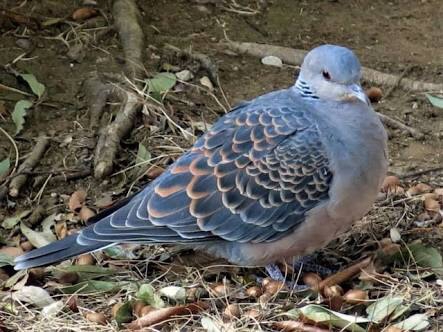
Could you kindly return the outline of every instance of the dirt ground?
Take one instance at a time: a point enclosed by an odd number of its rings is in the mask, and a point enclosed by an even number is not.
[[[185,84],[169,94],[176,98],[167,101],[168,114],[172,121],[166,121],[159,114],[141,115],[130,134],[122,141],[112,174],[103,180],[97,180],[91,174],[68,181],[52,181],[50,177],[91,169],[94,151],[93,139],[88,135],[89,115],[82,83],[94,73],[121,73],[124,61],[118,34],[112,28],[111,1],[97,1],[98,17],[74,23],[70,15],[82,5],[82,1],[16,1],[2,0],[0,8],[35,17],[42,22],[55,18],[65,19],[57,23],[37,27],[10,21],[0,15],[0,84],[32,94],[28,85],[11,73],[10,67],[21,73],[32,73],[46,88],[44,99],[28,111],[23,130],[16,136],[11,114],[17,101],[24,98],[23,94],[0,88],[0,126],[12,136],[20,155],[20,163],[31,151],[39,134],[50,136],[50,145],[37,167],[33,169],[18,197],[8,197],[0,208],[0,221],[28,209],[34,211],[40,205],[45,216],[56,212],[64,216],[61,222],[66,229],[82,227],[80,219],[68,211],[67,200],[75,190],[87,191],[86,205],[97,211],[134,192],[150,181],[152,165],[164,168],[193,143],[193,139],[183,137],[173,122],[197,135],[225,111],[219,104],[230,105],[293,84],[297,70],[292,66],[275,67],[262,65],[259,59],[237,54],[219,45],[226,37],[235,41],[266,43],[308,50],[322,43],[342,44],[354,50],[364,66],[385,72],[427,82],[443,83],[443,5],[441,0],[353,1],[335,0],[301,1],[289,0],[269,1],[263,9],[257,5],[261,1],[171,1],[165,0],[139,1],[146,46],[145,77],[150,77],[159,71],[188,69],[194,73],[192,84],[199,85],[200,78],[208,74],[193,61],[175,56],[163,48],[165,43],[207,54],[219,69],[220,86],[212,94]],[[419,140],[397,129],[389,128],[390,172],[399,176],[439,167],[443,162],[443,110],[433,107],[423,94],[395,88],[374,107],[379,111],[425,133],[424,139]],[[318,260],[338,269],[355,261],[367,250],[375,250],[380,239],[388,237],[393,226],[402,231],[402,242],[420,239],[442,250],[442,228],[427,226],[418,231],[415,223],[423,210],[421,201],[409,200],[400,194],[381,201],[364,221],[355,227],[343,240],[318,253]],[[409,301],[420,300],[413,312],[426,313],[433,324],[427,329],[436,331],[443,322],[443,313],[440,308],[443,289],[431,280],[427,295],[416,290],[426,281],[406,282],[408,275],[397,271],[392,278],[372,293],[371,300],[389,292],[388,284],[405,292]],[[175,283],[183,277],[187,288],[194,281],[195,270],[185,277],[178,272],[165,272],[164,267],[172,255],[169,250],[155,249],[150,253],[143,252],[140,257],[155,257],[157,266],[154,273],[138,262],[133,267],[123,264],[115,266],[127,268],[126,276],[139,281],[146,275],[157,280],[156,286]],[[0,308],[0,329],[31,331],[44,329],[45,320],[33,311],[19,306],[13,311]],[[235,319],[225,330],[273,330],[271,314],[298,302],[279,298],[262,320]],[[98,330],[117,330],[116,323],[92,327],[80,312],[72,315],[65,314],[54,320],[54,330]],[[104,311],[109,318],[111,305],[131,295],[122,291],[115,295],[107,295],[94,300],[89,297],[80,297],[79,304],[85,310]],[[418,182],[428,183],[432,188],[443,187],[442,170],[402,179],[401,185],[406,189]],[[234,268],[234,278],[229,272],[211,273],[204,281],[216,282],[226,278],[237,285],[250,273]],[[17,227],[10,230],[0,228],[0,235],[9,246],[26,240]],[[145,168],[133,167],[140,143],[146,147],[154,161]],[[66,300],[67,296],[61,296],[53,277],[47,276],[27,283],[47,287],[56,298]],[[167,323],[162,329],[187,331],[204,330],[198,322]],[[0,161],[8,157],[14,160],[14,150],[10,141],[1,133],[0,146]],[[116,107],[110,107],[102,122],[103,127],[115,117]],[[225,324],[220,312],[211,310],[216,320]],[[386,321],[370,331],[377,331],[390,323]],[[6,266],[4,273],[11,277],[14,272]],[[257,14],[244,13],[245,9],[258,10]],[[430,296],[432,301],[425,302],[420,296]],[[392,87],[381,86],[384,93]]]

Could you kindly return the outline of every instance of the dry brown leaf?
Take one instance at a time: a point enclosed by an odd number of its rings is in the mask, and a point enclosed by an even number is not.
[[[303,280],[304,284],[308,286],[312,289],[316,291],[319,290],[319,286],[322,279],[318,274],[312,272],[308,272],[303,275]]]
[[[424,206],[427,211],[435,212],[439,212],[440,208],[440,205],[438,201],[430,197],[427,197],[424,202]]]
[[[197,302],[195,303],[179,306],[165,308],[154,310],[132,322],[127,325],[126,327],[131,330],[137,330],[160,323],[168,319],[172,316],[184,316],[197,313],[208,308],[207,304],[203,302]]]
[[[164,171],[165,170],[159,167],[153,167],[153,168],[149,170],[146,174],[147,178],[152,180],[156,178],[161,175]]]
[[[79,191],[76,191],[70,196],[68,205],[69,209],[73,212],[79,212],[83,205],[85,201],[86,197],[86,192],[82,190],[77,190]]]
[[[424,183],[418,183],[418,184],[408,189],[406,193],[407,193],[408,196],[413,196],[429,192],[432,190],[432,187]]]
[[[75,10],[72,15],[72,19],[76,21],[83,21],[96,16],[98,15],[98,11],[94,8],[90,7],[83,7]]]
[[[331,330],[327,329],[323,329],[323,328],[310,325],[297,321],[288,320],[286,321],[274,322],[273,327],[281,331],[288,332],[328,332]]]

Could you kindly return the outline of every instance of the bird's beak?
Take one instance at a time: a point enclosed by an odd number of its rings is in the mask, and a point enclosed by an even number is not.
[[[344,96],[345,101],[346,100],[359,100],[363,102],[368,105],[370,104],[369,100],[366,94],[362,88],[359,84],[352,84],[348,86],[347,87],[347,91]]]

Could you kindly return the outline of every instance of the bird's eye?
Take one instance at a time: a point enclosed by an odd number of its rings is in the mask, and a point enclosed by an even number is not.
[[[330,80],[331,78],[330,74],[329,73],[329,72],[323,70],[322,72],[322,76],[327,80]]]

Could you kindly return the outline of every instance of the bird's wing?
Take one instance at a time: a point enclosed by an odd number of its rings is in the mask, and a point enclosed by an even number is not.
[[[155,243],[198,243],[216,240],[259,243],[277,240],[302,223],[307,212],[328,198],[329,185],[332,178],[328,158],[320,139],[318,129],[305,113],[290,104],[283,106],[263,106],[259,103],[252,102],[244,105],[221,118],[208,132],[199,139],[191,150],[183,155],[162,175],[140,192],[111,210],[105,210],[94,218],[95,223],[76,234],[25,254],[17,258],[15,268],[19,269],[48,264],[117,243],[130,242]]]
[[[81,243],[142,241],[155,243],[198,242],[218,239],[241,242],[254,242],[273,241],[284,235],[303,221],[306,213],[328,197],[329,184],[332,177],[327,156],[322,145],[317,128],[305,113],[289,106],[260,107],[252,103],[245,105],[223,117],[203,136],[196,143],[192,149],[181,157],[158,179],[123,207],[91,227],[82,231],[77,241]]]

